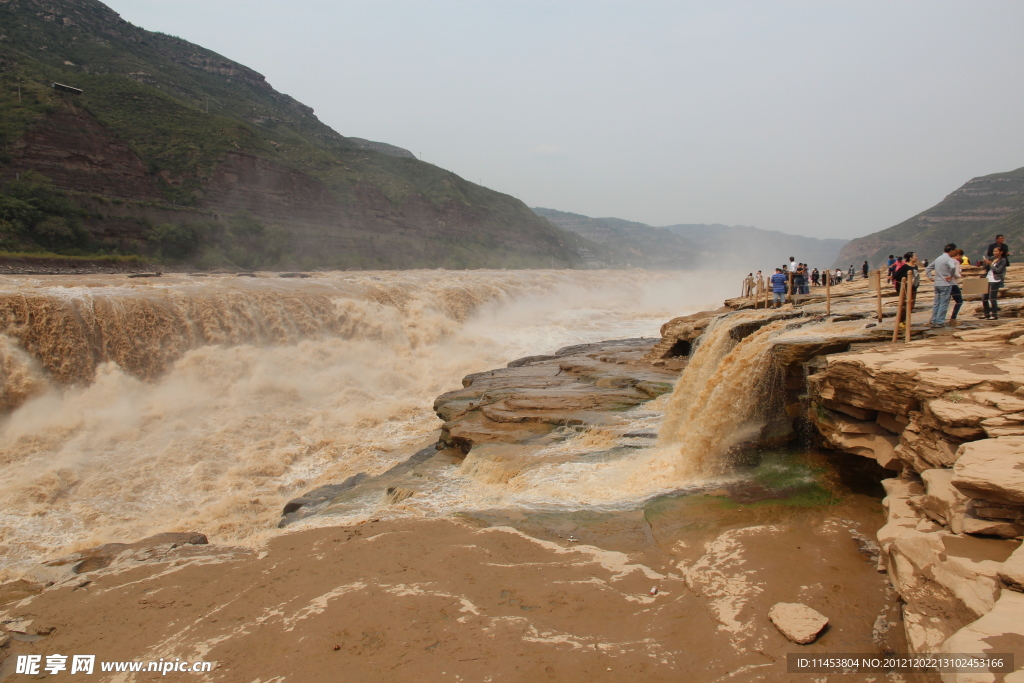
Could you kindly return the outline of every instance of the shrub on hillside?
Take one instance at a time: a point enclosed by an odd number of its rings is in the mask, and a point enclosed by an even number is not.
[[[202,225],[193,225],[161,224],[151,228],[147,234],[147,239],[154,248],[156,255],[161,258],[173,261],[182,261],[194,255],[202,244],[205,231]]]
[[[61,191],[56,189],[47,177],[35,172],[26,172],[18,179],[10,183],[4,192],[0,194],[0,239],[3,249],[51,250],[58,253],[84,249],[91,244],[90,234],[81,225],[79,219],[81,212]]]

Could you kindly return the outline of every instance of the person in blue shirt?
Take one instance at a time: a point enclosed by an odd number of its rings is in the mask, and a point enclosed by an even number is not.
[[[769,281],[772,288],[773,296],[773,301],[776,308],[780,308],[784,301],[788,284],[788,280],[787,275],[783,273],[782,268],[776,268],[775,273],[771,276]]]
[[[952,242],[944,247],[944,253],[935,259],[926,269],[926,274],[934,279],[934,298],[931,322],[932,327],[943,327],[947,324],[945,319],[952,292],[952,286],[956,277],[957,265],[950,254],[958,248]]]

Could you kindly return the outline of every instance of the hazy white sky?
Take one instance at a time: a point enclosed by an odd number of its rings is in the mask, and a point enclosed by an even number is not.
[[[887,227],[928,208],[971,177],[1024,167],[1024,2],[1013,0],[666,2],[451,0],[107,0],[127,21],[201,44],[263,73],[274,87],[315,108],[319,118],[342,134],[405,146],[427,161],[537,206],[661,225],[685,222],[743,224],[820,237],[855,237]]]

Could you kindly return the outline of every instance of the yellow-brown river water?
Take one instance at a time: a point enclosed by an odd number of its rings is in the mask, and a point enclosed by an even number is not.
[[[500,366],[520,356],[547,353],[566,345],[622,337],[657,336],[660,324],[672,317],[717,305],[736,288],[739,278],[708,273],[664,273],[637,271],[407,271],[316,274],[307,280],[223,275],[129,279],[123,276],[3,276],[0,285],[0,576],[10,575],[48,556],[105,542],[128,541],[167,530],[198,530],[217,542],[253,542],[273,532],[284,501],[318,485],[337,482],[357,472],[380,473],[429,442],[440,424],[430,407],[436,395],[458,387],[464,375]]]

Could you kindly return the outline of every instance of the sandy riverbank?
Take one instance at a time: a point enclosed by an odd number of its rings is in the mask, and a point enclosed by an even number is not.
[[[900,650],[900,632],[886,627],[894,619],[892,594],[877,573],[871,548],[859,543],[883,516],[877,498],[845,491],[842,504],[808,509],[783,505],[729,503],[728,495],[665,498],[641,510],[612,514],[502,514],[436,519],[375,521],[287,533],[269,542],[262,551],[201,545],[153,552],[161,558],[140,564],[130,561],[85,575],[23,602],[4,605],[9,628],[50,634],[35,642],[10,642],[8,654],[93,653],[101,660],[177,658],[217,662],[209,680],[235,681],[276,680],[330,681],[343,671],[346,680],[616,681],[630,675],[649,680],[779,680],[785,669],[785,655],[796,648],[767,621],[767,609],[777,601],[802,601],[831,616],[830,630],[808,652]]]

